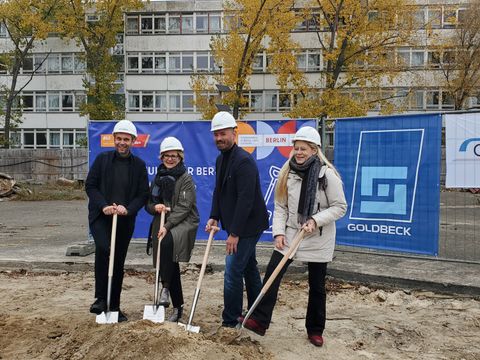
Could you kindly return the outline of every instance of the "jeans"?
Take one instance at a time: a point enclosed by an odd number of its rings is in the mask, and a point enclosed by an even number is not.
[[[308,262],[308,272],[309,292],[307,310],[305,325],[309,335],[322,335],[325,327],[326,317],[326,299],[325,280],[327,267],[327,263],[322,263]],[[274,307],[276,303],[279,289],[281,281],[292,260],[288,260],[282,269],[263,298],[258,305],[251,317],[261,324],[263,327],[268,328],[270,324]],[[273,272],[284,256],[279,251],[274,251],[269,262],[263,282],[266,283]]]
[[[224,285],[224,309],[222,315],[223,321],[222,326],[233,327],[238,323],[237,318],[242,315],[243,301],[243,282],[244,280],[247,293],[248,307],[252,305],[260,292],[262,285],[256,259],[256,246],[261,234],[249,237],[241,237],[237,245],[237,252],[231,255],[226,256],[225,264]]]

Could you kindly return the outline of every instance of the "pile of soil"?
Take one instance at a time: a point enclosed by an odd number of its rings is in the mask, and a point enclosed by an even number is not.
[[[129,318],[128,322],[111,325],[97,325],[94,316],[87,311],[93,299],[93,273],[2,271],[0,277],[0,359],[150,359],[154,358],[185,359],[333,359],[480,359],[480,302],[472,298],[396,289],[378,289],[344,283],[328,282],[327,327],[324,334],[326,341],[324,348],[316,348],[308,342],[304,326],[308,289],[306,279],[286,280],[282,285],[272,324],[264,338],[245,330],[225,329],[220,326],[223,300],[223,272],[206,274],[194,322],[201,327],[200,334],[187,332],[175,323],[155,324],[142,319],[144,305],[151,304],[153,296],[153,273],[130,272],[126,274],[122,296],[122,309]],[[189,268],[183,275],[186,314],[182,320],[187,320],[198,272]]]

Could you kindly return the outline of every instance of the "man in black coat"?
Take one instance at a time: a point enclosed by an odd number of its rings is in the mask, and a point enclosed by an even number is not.
[[[126,317],[120,310],[120,297],[124,273],[124,264],[128,248],[134,229],[137,212],[146,204],[149,192],[149,187],[146,167],[144,161],[138,157],[133,155],[130,150],[135,140],[137,133],[135,126],[129,120],[121,120],[115,126],[113,130],[115,150],[101,153],[97,156],[88,174],[85,184],[86,191],[89,199],[89,224],[91,233],[95,241],[95,301],[90,308],[90,312],[99,314],[106,310],[107,289],[108,281],[108,269],[112,223],[112,214],[118,214],[114,265],[112,283],[110,311],[119,311],[118,321],[127,321]]]
[[[216,161],[216,183],[213,196],[210,218],[207,223],[206,228],[207,232],[220,221],[223,229],[229,234],[226,243],[226,254],[224,281],[224,309],[222,315],[223,320],[222,325],[226,327],[235,327],[238,323],[237,318],[242,315],[243,301],[243,281],[245,280],[248,302],[248,308],[252,305],[261,290],[262,285],[256,259],[256,245],[261,235],[268,227],[268,216],[261,190],[259,175],[256,163],[249,153],[236,145],[236,122],[232,115],[227,112],[219,112],[213,118],[211,127],[217,148],[221,152]]]

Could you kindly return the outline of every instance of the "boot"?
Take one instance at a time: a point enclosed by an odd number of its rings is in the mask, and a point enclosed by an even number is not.
[[[170,296],[168,288],[162,288],[160,297],[159,301],[159,305],[166,307],[169,307],[170,303],[170,299],[169,301]]]
[[[179,307],[174,307],[171,315],[168,319],[169,322],[178,322],[180,319],[183,313],[183,306]]]

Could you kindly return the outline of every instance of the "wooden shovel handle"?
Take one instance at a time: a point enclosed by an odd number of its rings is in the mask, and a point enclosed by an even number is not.
[[[197,282],[197,289],[200,289],[203,279],[208,259],[211,246],[213,239],[214,234],[221,229],[218,228],[220,227],[212,226],[209,235],[201,267],[199,278]]]
[[[262,295],[266,293],[280,272],[283,268],[288,259],[296,252],[300,243],[303,238],[305,233],[303,228],[296,236],[290,246],[288,251],[284,255],[282,259],[277,266],[261,290]]]
[[[114,261],[115,251],[116,238],[117,222],[118,215],[115,213],[113,214],[112,225],[111,237],[110,248],[110,254],[109,261],[108,276],[111,277],[113,276]]]

